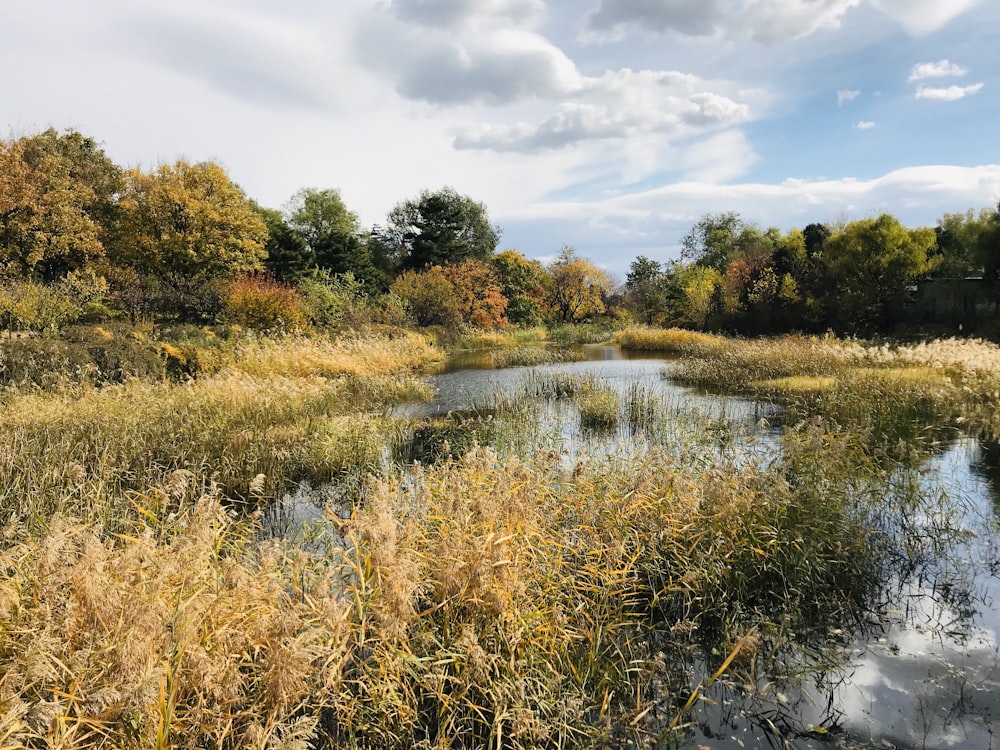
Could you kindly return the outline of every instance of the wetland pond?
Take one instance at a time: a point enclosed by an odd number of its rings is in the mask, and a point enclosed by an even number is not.
[[[899,492],[918,498],[889,523],[908,559],[897,565],[874,605],[854,622],[826,629],[821,638],[790,644],[758,656],[756,667],[738,679],[712,681],[690,708],[683,733],[673,733],[665,747],[729,750],[744,748],[953,748],[963,750],[1000,749],[1000,491],[1000,450],[994,445],[960,433],[944,440],[936,432],[934,441],[906,464],[890,469],[886,493]],[[468,426],[476,441],[515,442],[516,438],[488,433],[496,410],[515,407],[519,394],[529,393],[545,404],[531,445],[519,446],[521,451],[558,451],[567,466],[595,454],[632,449],[646,440],[695,457],[707,452],[733,460],[766,465],[782,452],[783,410],[772,404],[682,387],[671,381],[669,359],[631,358],[611,346],[586,346],[576,352],[582,360],[520,367],[494,367],[489,355],[469,355],[427,379],[437,394],[431,403],[404,406],[399,414],[428,423],[446,420]],[[558,398],[560,382],[586,382],[596,391],[616,394],[622,419],[588,421],[577,400]],[[414,458],[428,460],[435,450],[460,451],[462,430],[416,430]],[[635,416],[653,396],[668,407],[670,418],[638,430]],[[694,656],[686,667],[691,687],[703,683],[719,661]]]

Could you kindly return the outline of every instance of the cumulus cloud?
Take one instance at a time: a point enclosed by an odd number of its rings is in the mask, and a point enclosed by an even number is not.
[[[715,33],[730,7],[731,3],[727,0],[677,0],[672,2],[665,0],[602,0],[599,8],[587,14],[584,22],[585,30],[598,36],[620,37],[626,30],[640,30],[657,33],[664,33],[672,31],[691,36],[707,36]]]
[[[943,88],[938,88],[922,86],[918,87],[916,93],[916,99],[925,99],[937,101],[955,101],[977,93],[984,87],[983,82],[971,85],[962,87],[955,85]]]
[[[854,100],[860,96],[861,92],[860,90],[837,90],[837,103],[839,107],[846,103]]]
[[[632,71],[626,69],[607,73],[600,77],[581,76],[577,86],[565,92],[565,99],[550,116],[539,122],[465,127],[456,136],[454,144],[458,149],[489,149],[499,151],[524,152],[560,148],[590,140],[624,139],[644,135],[658,134],[674,137],[731,127],[751,118],[750,105],[713,90],[713,84],[695,76],[674,72],[652,71]]]
[[[509,26],[534,28],[544,16],[545,8],[544,0],[391,0],[390,9],[400,19],[433,27],[452,28],[470,25],[475,26],[494,25],[499,23]]]
[[[935,62],[917,63],[912,69],[908,81],[913,82],[931,78],[954,77],[960,77],[967,74],[967,69],[961,66],[946,60]]]
[[[859,121],[854,127],[860,130],[867,130],[872,129],[876,127],[876,123],[872,121]]]
[[[480,101],[491,104],[504,104],[535,97],[547,98],[560,95],[577,84],[579,77],[575,64],[557,48],[535,34],[515,31],[504,31],[493,34],[428,45],[424,48],[412,47],[413,57],[400,73],[398,90],[404,97],[436,103],[454,104]]]
[[[749,2],[739,23],[741,27],[751,29],[755,39],[766,44],[772,44],[784,41],[808,36],[818,31],[839,28],[842,18],[847,11],[860,4],[861,0],[772,0],[768,2]]]
[[[858,5],[862,0],[771,0],[767,2],[750,0],[601,0],[600,6],[585,17],[584,36],[600,40],[619,38],[629,31],[661,34],[673,32],[688,36],[709,36],[718,33],[748,33],[754,38],[766,44],[807,36],[821,29],[837,28],[847,10]]]

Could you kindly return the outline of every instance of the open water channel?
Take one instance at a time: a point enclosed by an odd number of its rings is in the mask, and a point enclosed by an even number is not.
[[[922,550],[890,585],[876,611],[866,614],[863,623],[834,630],[821,655],[804,647],[791,671],[802,668],[799,680],[758,672],[753,685],[715,684],[693,708],[682,748],[740,750],[747,748],[864,748],[1000,750],[1000,450],[971,436],[956,435],[929,452],[916,469],[907,467],[925,501],[899,523],[901,533],[912,534]],[[677,413],[695,415],[705,425],[726,434],[716,448],[749,461],[769,462],[781,449],[782,411],[771,404],[692,390],[671,382],[669,359],[629,358],[613,346],[583,347],[584,361],[494,370],[486,358],[471,356],[428,378],[437,393],[432,403],[407,407],[410,416],[425,417],[481,409],[500,394],[517,392],[530,377],[560,375],[587,377],[623,394],[638,386],[650,389],[677,407]],[[587,452],[612,450],[637,438],[623,429],[607,432],[583,430],[571,404],[548,408],[549,440],[571,462]],[[704,677],[704,664],[691,664],[692,686]]]

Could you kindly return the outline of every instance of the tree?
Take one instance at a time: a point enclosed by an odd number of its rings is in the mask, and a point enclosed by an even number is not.
[[[935,232],[929,228],[909,230],[901,225],[895,217],[885,213],[877,218],[851,222],[843,230],[826,241],[822,255],[827,274],[828,286],[825,302],[828,320],[843,330],[853,331],[886,328],[897,322],[912,282],[931,269],[931,255],[936,245]]]
[[[265,246],[266,258],[264,262],[267,269],[280,281],[297,281],[304,277],[316,266],[315,255],[304,238],[287,223],[282,213],[277,210],[254,206],[267,228],[268,238]]]
[[[933,275],[943,278],[963,278],[984,269],[983,257],[979,251],[983,236],[989,232],[996,213],[988,208],[976,213],[971,209],[963,214],[946,214],[940,219],[936,231],[938,264]]]
[[[0,263],[15,274],[33,276],[46,281],[56,281],[72,271],[82,269],[104,256],[107,231],[113,216],[113,199],[120,187],[121,173],[94,141],[73,130],[61,135],[53,129],[9,143],[0,141]]]
[[[974,255],[976,262],[983,272],[983,276],[987,283],[992,287],[994,295],[994,305],[1000,308],[1000,203],[997,209],[986,214],[985,218],[986,226],[977,238]]]
[[[402,273],[392,284],[391,291],[404,302],[417,325],[440,325],[452,328],[464,324],[486,329],[504,328],[509,324],[504,314],[508,302],[500,290],[495,273],[490,265],[481,261],[472,259],[448,266],[432,266],[421,271],[409,270]]]
[[[639,256],[630,264],[630,270],[625,282],[627,302],[632,309],[639,314],[646,323],[651,325],[665,313],[664,270],[660,263],[643,256]]]
[[[193,164],[179,161],[172,165],[162,165],[149,174],[136,169],[127,172],[120,203],[122,230],[117,240],[113,260],[165,285],[162,302],[187,314],[206,311],[200,308],[208,281],[229,279],[263,270],[267,227],[242,190],[230,180],[224,169],[211,162]]]
[[[748,228],[738,214],[733,212],[704,215],[681,240],[681,257],[685,260],[707,268],[713,268],[722,273],[741,245],[741,237]]]
[[[565,323],[577,322],[591,315],[605,312],[604,295],[611,289],[611,280],[608,274],[588,260],[577,257],[574,249],[565,245],[556,259],[548,268],[552,280],[550,292],[550,305],[556,320]]]
[[[534,325],[540,322],[542,305],[544,300],[547,272],[540,262],[527,259],[523,254],[508,248],[491,259],[501,291],[508,301],[506,312],[508,320],[513,324],[524,325]]]
[[[486,206],[447,187],[434,192],[424,191],[417,199],[406,201],[395,206],[389,214],[385,232],[397,247],[401,266],[405,269],[420,269],[430,265],[454,264],[467,259],[489,260],[495,251],[501,230],[490,223]]]

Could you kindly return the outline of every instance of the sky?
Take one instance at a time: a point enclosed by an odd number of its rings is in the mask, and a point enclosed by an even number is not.
[[[995,206],[1000,198],[1000,4],[994,0],[195,0],[0,0],[0,137],[17,137],[49,128],[78,130],[102,143],[109,156],[123,166],[147,169],[179,159],[219,162],[248,195],[266,207],[282,208],[299,188],[336,188],[365,227],[377,225],[398,202],[447,186],[486,204],[491,220],[502,228],[501,246],[546,261],[566,244],[623,280],[637,255],[664,262],[678,258],[681,238],[705,214],[735,211],[747,222],[784,231],[814,222],[843,222],[890,212],[910,226],[933,226],[943,214]]]

